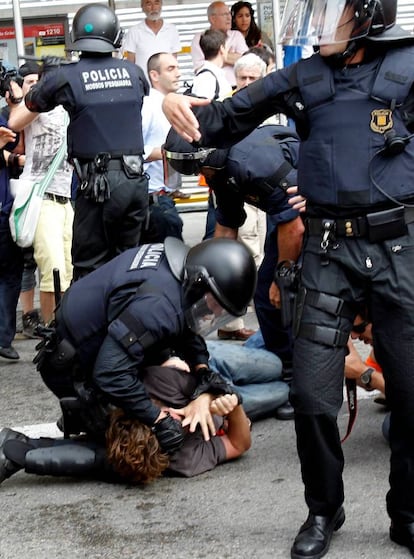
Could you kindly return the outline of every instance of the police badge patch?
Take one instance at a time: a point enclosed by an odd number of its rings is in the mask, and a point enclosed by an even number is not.
[[[388,130],[393,129],[392,109],[376,109],[371,112],[371,119],[370,126],[371,130],[377,133],[384,134]]]

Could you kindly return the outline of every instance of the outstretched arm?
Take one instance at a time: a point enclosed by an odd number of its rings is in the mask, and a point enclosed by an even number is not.
[[[26,106],[24,100],[17,104],[10,102],[10,95],[7,91],[6,96],[6,100],[10,109],[10,114],[8,124],[13,130],[17,131],[21,131],[37,117],[39,113],[35,112],[31,112]],[[20,87],[17,83],[13,81],[11,85],[13,92],[15,98],[22,97],[22,91]]]
[[[167,118],[176,131],[188,142],[199,141],[201,137],[199,130],[199,124],[190,107],[206,105],[211,102],[207,99],[202,99],[186,95],[182,95],[173,93],[169,93],[164,97],[162,108]]]

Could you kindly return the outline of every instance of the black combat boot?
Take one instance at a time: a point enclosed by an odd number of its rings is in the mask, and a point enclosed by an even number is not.
[[[23,467],[14,462],[7,457],[4,451],[4,446],[7,441],[16,440],[22,441],[27,443],[29,439],[23,434],[8,428],[3,428],[0,432],[0,483],[11,476]]]
[[[340,507],[333,516],[322,516],[314,515],[310,513],[306,521],[301,527],[292,547],[291,554],[291,559],[320,559],[328,552],[333,532],[338,530],[343,524],[345,520],[345,513],[343,507]]]

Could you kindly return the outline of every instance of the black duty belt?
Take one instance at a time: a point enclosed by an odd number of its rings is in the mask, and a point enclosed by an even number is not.
[[[56,202],[60,204],[65,204],[69,202],[71,198],[58,195],[52,193],[48,193],[46,192],[43,196],[44,199],[51,200]]]
[[[368,237],[370,230],[370,218],[378,215],[379,216],[386,212],[378,212],[367,215],[349,218],[340,218],[332,219],[334,226],[334,233],[335,237]],[[306,229],[309,235],[320,236],[324,229],[324,225],[327,220],[323,218],[306,218]],[[407,224],[414,222],[414,208],[409,207],[405,207],[403,211],[404,222]]]
[[[123,169],[123,161],[120,159],[112,159],[107,162],[106,166],[108,170],[119,170]]]

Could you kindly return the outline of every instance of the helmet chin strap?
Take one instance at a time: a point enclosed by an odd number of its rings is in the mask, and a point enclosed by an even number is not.
[[[333,66],[338,67],[343,67],[348,59],[355,55],[360,47],[360,42],[357,40],[352,40],[348,42],[345,50],[341,53],[336,53],[326,57],[326,60],[330,62]],[[314,52],[319,52],[319,47],[314,47]]]

